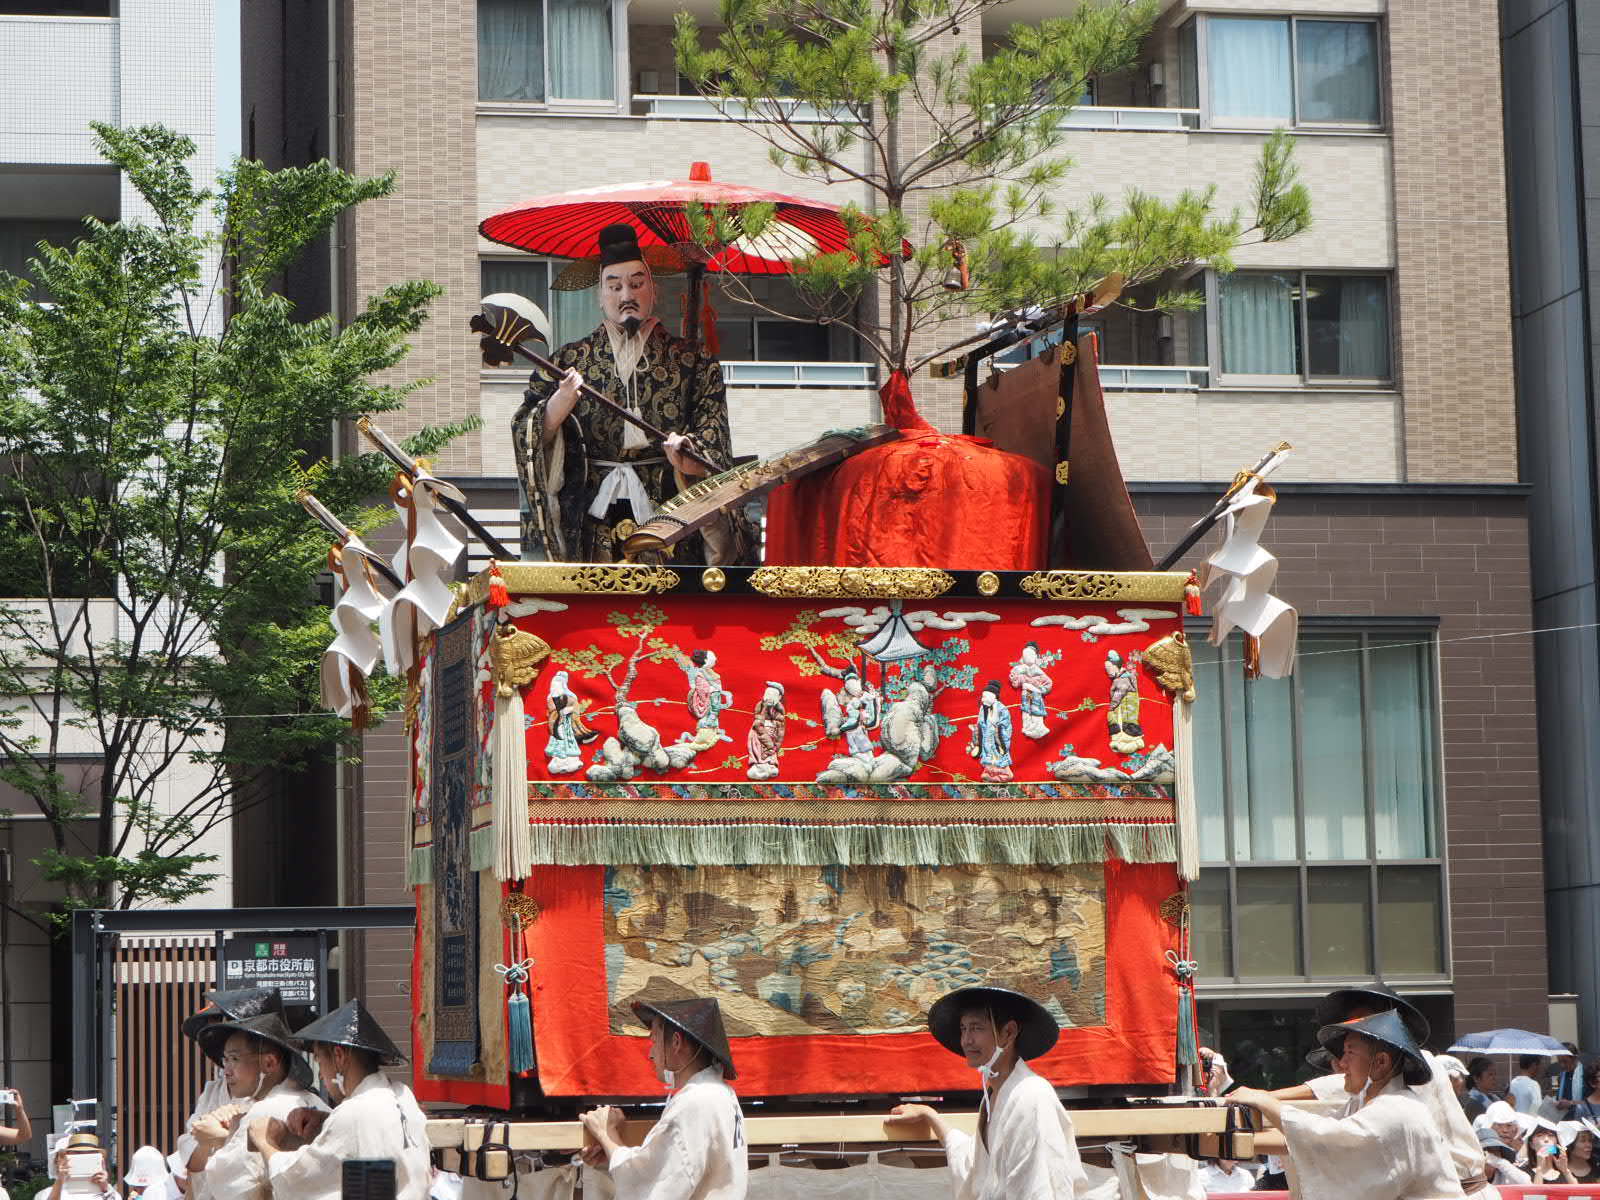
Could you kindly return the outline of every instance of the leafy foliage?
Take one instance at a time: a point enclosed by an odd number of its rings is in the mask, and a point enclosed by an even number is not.
[[[1157,0],[1085,0],[1067,17],[1011,26],[1001,47],[980,58],[958,39],[1005,0],[720,0],[721,31],[708,49],[691,14],[678,14],[675,44],[680,72],[725,115],[768,143],[774,164],[801,179],[857,183],[870,193],[872,215],[846,208],[851,250],[798,259],[793,280],[820,320],[848,325],[888,367],[914,371],[926,361],[911,354],[912,334],[958,316],[1061,304],[1116,271],[1134,288],[1199,262],[1230,271],[1233,251],[1244,239],[1282,240],[1309,226],[1309,194],[1297,180],[1286,133],[1270,137],[1257,168],[1253,215],[1217,211],[1214,188],[1187,189],[1169,201],[1131,190],[1119,208],[1096,196],[1085,208],[1057,215],[1052,197],[1071,166],[1062,156],[1063,120],[1094,79],[1133,67],[1159,11]],[[692,232],[706,246],[758,237],[772,217],[769,205],[739,211],[690,212]],[[874,318],[857,315],[854,298],[886,275],[887,300]],[[973,288],[952,292],[942,283],[961,253],[970,266]],[[737,301],[763,308],[737,275],[714,276]],[[1199,298],[1182,292],[1161,296],[1158,308],[1194,307]]]
[[[261,802],[270,773],[299,770],[345,737],[345,725],[315,702],[316,663],[329,638],[327,615],[310,586],[327,553],[327,540],[296,504],[296,490],[309,486],[361,531],[388,518],[362,501],[385,490],[388,471],[378,455],[315,461],[311,452],[335,422],[399,407],[413,386],[373,383],[369,376],[399,363],[439,288],[422,281],[390,286],[342,330],[328,318],[298,319],[289,300],[270,291],[276,277],[348,207],[390,192],[391,178],[357,179],[325,163],[278,171],[239,161],[212,192],[196,187],[186,164],[195,146],[169,129],[95,127],[103,155],[126,175],[155,214],[150,223],[86,221],[82,239],[68,248],[41,246],[31,269],[54,297],[51,307],[27,303],[25,282],[0,273],[0,551],[5,595],[28,598],[0,601],[0,779],[30,799],[55,835],[41,866],[77,906],[182,901],[214,879],[200,841],[244,804]],[[426,430],[408,443],[414,453],[432,453],[466,426]],[[393,682],[375,681],[375,707],[394,707]],[[68,830],[76,820],[93,823],[88,853]],[[99,765],[79,780],[66,770],[86,755]]]

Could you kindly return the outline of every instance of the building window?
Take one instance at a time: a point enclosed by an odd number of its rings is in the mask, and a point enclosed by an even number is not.
[[[1209,15],[1196,18],[1179,30],[1180,98],[1192,106],[1203,98],[1208,124],[1227,126],[1326,126],[1372,128],[1382,124],[1378,26],[1375,21]]]
[[[578,291],[557,291],[548,286],[554,275],[564,264],[525,256],[520,258],[483,258],[480,265],[482,296],[508,292],[527,297],[545,313],[552,323],[552,349],[593,332],[600,319],[594,289],[588,288]]]
[[[613,0],[477,0],[479,96],[480,100],[546,102],[616,102],[616,73]]]
[[[32,281],[33,275],[28,261],[39,257],[39,244],[43,242],[62,247],[69,246],[84,235],[84,226],[81,220],[31,219],[0,219],[0,271]],[[38,301],[48,301],[52,297],[36,284],[27,298]]]
[[[1286,376],[1305,382],[1360,381],[1377,383],[1392,380],[1389,286],[1387,276],[1332,273],[1237,271],[1216,279],[1217,327],[1222,373],[1237,382],[1283,383]]]
[[[1239,982],[1441,977],[1446,973],[1445,919],[1439,833],[1434,629],[1428,627],[1304,631],[1295,675],[1287,680],[1243,679],[1237,639],[1217,649],[1194,637],[1197,687],[1195,757],[1202,874],[1192,893],[1195,956],[1206,979]]]

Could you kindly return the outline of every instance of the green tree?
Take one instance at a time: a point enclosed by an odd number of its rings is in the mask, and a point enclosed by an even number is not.
[[[316,663],[331,634],[312,585],[328,543],[294,501],[297,488],[308,485],[362,528],[382,519],[362,499],[383,493],[387,471],[377,456],[315,459],[333,423],[398,407],[413,386],[372,383],[370,375],[400,362],[438,287],[422,281],[388,287],[342,330],[325,317],[300,320],[273,280],[348,207],[389,192],[391,178],[357,179],[323,163],[275,172],[241,160],[210,191],[197,187],[186,165],[195,145],[165,128],[95,126],[103,156],[122,170],[153,213],[152,221],[86,222],[83,237],[67,248],[42,245],[30,269],[53,303],[30,303],[28,283],[0,273],[0,597],[0,713],[0,778],[35,805],[54,835],[40,866],[76,906],[181,901],[215,879],[199,841],[238,810],[271,794],[263,781],[331,751],[347,731],[315,702]],[[460,430],[424,431],[409,447],[428,454]]]
[[[1059,215],[1051,198],[1071,166],[1061,155],[1063,120],[1092,81],[1133,67],[1159,9],[1156,0],[1084,0],[1070,16],[1012,26],[999,47],[981,58],[972,47],[985,15],[1005,0],[720,0],[721,29],[708,47],[693,16],[679,13],[675,43],[680,70],[721,113],[767,142],[775,165],[803,179],[859,184],[869,192],[872,221],[847,208],[854,237],[852,251],[805,257],[792,278],[822,319],[851,326],[886,366],[913,372],[933,354],[916,355],[917,336],[956,316],[1059,304],[1116,271],[1129,288],[1160,284],[1173,271],[1200,262],[1228,272],[1235,249],[1246,240],[1281,240],[1309,226],[1311,202],[1292,161],[1292,141],[1281,131],[1269,138],[1257,165],[1252,214],[1218,211],[1214,188],[1199,185],[1168,201],[1131,188],[1117,207],[1102,197]],[[772,208],[754,206],[739,213],[690,213],[697,239],[710,246],[762,235]],[[856,313],[853,299],[876,281],[887,259],[884,303]],[[972,272],[971,290],[951,292],[942,282],[963,251]],[[1154,308],[1194,308],[1202,301],[1197,294],[1170,290],[1154,298]],[[737,300],[757,302],[737,276],[718,275],[721,285]],[[816,123],[808,109],[834,116],[837,122]]]

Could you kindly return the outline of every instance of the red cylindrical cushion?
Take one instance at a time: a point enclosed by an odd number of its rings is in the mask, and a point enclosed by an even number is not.
[[[834,467],[774,490],[769,501],[764,561],[776,564],[866,566],[925,566],[952,569],[1033,570],[1044,567],[1050,498],[1049,472],[1036,461],[997,449],[985,439],[930,432],[910,431],[905,439],[867,450]]]

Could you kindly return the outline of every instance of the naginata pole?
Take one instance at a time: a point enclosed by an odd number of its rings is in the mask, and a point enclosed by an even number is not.
[[[309,491],[303,489],[297,493],[297,498],[303,508],[343,545],[358,535],[342,522]],[[403,590],[405,583],[396,572],[380,559],[375,556],[367,559],[375,570],[397,589]]]
[[[1293,449],[1289,442],[1281,442],[1261,458],[1253,468],[1240,474],[1208,512],[1192,526],[1185,536],[1160,562],[1157,569],[1164,571],[1170,569],[1209,532],[1225,512],[1231,499],[1248,480],[1257,476],[1277,458]]]
[[[487,547],[496,559],[514,561],[517,557],[479,522],[461,502],[448,495],[439,494],[436,499]],[[412,479],[416,478],[419,471],[418,463],[389,437],[366,415],[357,420],[357,429],[402,471]]]

